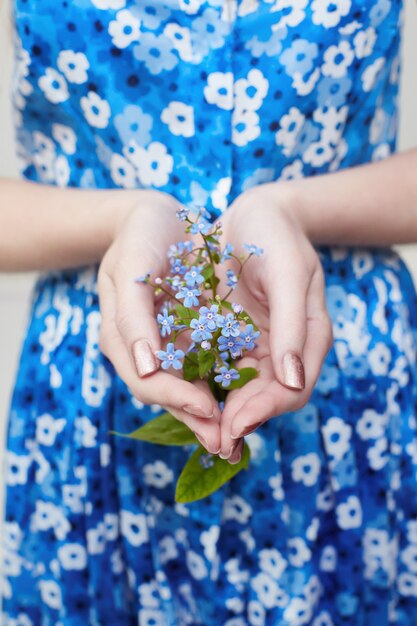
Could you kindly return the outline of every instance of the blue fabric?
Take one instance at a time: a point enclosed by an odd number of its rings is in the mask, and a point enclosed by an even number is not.
[[[300,411],[272,419],[247,438],[253,457],[251,467],[210,498],[190,505],[174,505],[174,485],[190,449],[172,449],[111,437],[109,430],[131,431],[160,411],[135,400],[98,349],[99,316],[95,267],[43,275],[38,281],[10,413],[7,459],[7,494],[2,625],[7,626],[71,626],[90,625],[138,626],[412,626],[417,624],[417,493],[416,356],[417,298],[408,270],[393,250],[347,249],[319,248],[326,276],[327,301],[336,337],[310,402]],[[217,216],[244,190],[266,181],[314,175],[386,157],[395,149],[401,3],[395,0],[136,0],[16,0],[15,7],[17,35],[14,96],[20,153],[26,178],[58,186],[156,188],[172,194],[186,204],[203,203]]]

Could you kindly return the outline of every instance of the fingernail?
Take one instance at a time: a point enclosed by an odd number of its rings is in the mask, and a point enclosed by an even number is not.
[[[136,367],[139,377],[144,377],[156,371],[159,366],[157,359],[152,350],[150,342],[145,339],[139,339],[133,346],[133,354]]]
[[[208,446],[207,442],[204,438],[203,436],[199,435],[198,434],[194,432],[195,435],[198,440],[203,447],[208,451]]]
[[[240,438],[250,434],[253,432],[264,423],[264,421],[260,421],[256,423],[249,425],[241,432],[237,435],[233,435],[232,433],[231,437],[233,439],[240,439]]]
[[[236,449],[239,444],[239,441],[233,443],[228,454],[225,455],[221,453],[219,455],[220,458],[224,460],[228,460]]]
[[[303,364],[299,356],[291,352],[287,352],[284,356],[282,360],[283,382],[286,387],[293,389],[302,390],[305,386],[305,373]]]
[[[233,465],[239,463],[241,459],[242,455],[242,450],[238,450],[240,451],[235,451],[234,454],[229,457],[228,462]]]
[[[208,413],[204,411],[202,407],[198,405],[186,405],[182,407],[184,411],[192,415],[205,418],[210,418],[214,416],[214,412],[212,411],[209,415]]]

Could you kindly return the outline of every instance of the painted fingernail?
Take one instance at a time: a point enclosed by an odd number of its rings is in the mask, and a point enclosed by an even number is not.
[[[139,377],[144,377],[158,370],[159,364],[149,341],[145,339],[139,339],[133,346],[133,354],[136,367]]]
[[[293,389],[302,390],[305,386],[305,373],[303,364],[299,356],[291,352],[287,352],[284,356],[282,360],[283,382],[286,387]]]
[[[210,418],[214,416],[214,412],[208,413],[204,411],[202,407],[198,405],[186,405],[182,407],[184,411],[192,415],[205,418]]]
[[[249,425],[244,429],[237,435],[231,435],[232,440],[233,439],[240,439],[240,438],[250,434],[253,432],[264,423],[264,421],[260,421],[256,423]]]
[[[228,460],[236,449],[240,442],[238,441],[233,444],[232,445],[230,449],[228,455],[227,453],[226,455],[221,453],[220,452],[219,457],[224,460]]]

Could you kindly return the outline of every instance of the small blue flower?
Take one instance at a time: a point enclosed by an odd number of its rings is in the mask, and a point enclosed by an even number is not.
[[[229,351],[232,358],[236,358],[242,354],[242,350],[245,346],[245,343],[241,337],[234,337],[232,336],[228,337],[220,336],[218,339],[218,346],[220,351]]]
[[[222,327],[221,334],[225,337],[231,337],[229,336],[235,337],[239,336],[240,332],[240,325],[238,320],[236,320],[232,313],[226,315],[224,323]]]
[[[253,254],[253,255],[258,257],[263,254],[264,250],[261,248],[253,244],[243,244],[243,247],[250,253],[248,254]]]
[[[203,283],[205,279],[201,274],[202,266],[197,267],[193,265],[189,270],[184,276],[184,281],[185,279],[187,287],[193,287],[199,285]]]
[[[221,328],[223,325],[225,319],[223,315],[217,314],[219,309],[218,305],[211,305],[211,307],[202,306],[199,310],[200,317],[199,321],[206,326],[208,330],[213,331],[217,328]]]
[[[181,221],[186,221],[189,215],[189,209],[185,207],[181,207],[181,208],[177,210],[176,214],[177,218]]]
[[[184,286],[184,283],[180,276],[176,275],[167,278],[167,281],[175,292]]]
[[[187,271],[187,266],[183,264],[182,259],[180,258],[174,258],[170,260],[171,270],[171,272],[177,274],[185,274]]]
[[[237,370],[232,368],[228,369],[225,365],[219,369],[219,374],[215,376],[214,380],[219,383],[224,387],[229,387],[232,381],[239,379],[239,374]]]
[[[162,361],[161,366],[165,371],[171,367],[177,370],[182,369],[182,363],[181,361],[184,357],[184,352],[179,349],[175,349],[174,343],[168,343],[166,347],[166,351],[160,350],[156,352],[156,356]]]
[[[222,254],[221,253],[220,263],[222,263],[227,260],[231,260],[231,255],[234,251],[234,247],[231,243],[227,243],[224,248]]]
[[[212,332],[208,331],[205,325],[200,322],[200,320],[194,319],[190,322],[190,327],[194,329],[191,335],[192,340],[198,342],[203,342],[201,341],[212,339]]]
[[[163,308],[161,312],[157,316],[157,320],[160,326],[160,332],[162,337],[164,337],[171,334],[171,332],[174,326],[174,316],[168,314],[167,308]]]
[[[198,298],[201,294],[200,290],[188,288],[183,286],[179,290],[175,297],[178,299],[184,299],[184,306],[187,307],[198,306],[199,302],[198,303]]]
[[[260,335],[260,331],[254,331],[253,324],[247,324],[244,331],[240,333],[240,336],[243,341],[246,350],[253,350],[256,346],[255,341]]]
[[[208,235],[212,227],[211,223],[204,219],[201,219],[197,222],[193,223],[189,231],[193,234],[201,234],[205,236]]]
[[[226,272],[227,279],[226,284],[233,289],[235,289],[237,285],[238,281],[238,278],[236,274],[230,269],[229,268]]]

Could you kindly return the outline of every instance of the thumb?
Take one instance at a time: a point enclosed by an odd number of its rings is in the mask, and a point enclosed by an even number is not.
[[[151,287],[143,283],[135,281],[130,274],[128,279],[119,277],[115,283],[116,299],[116,312],[115,321],[120,334],[134,363],[138,376],[142,378],[151,374],[158,370],[160,364],[155,354],[161,347],[161,340],[158,326],[155,315],[154,294]]]

